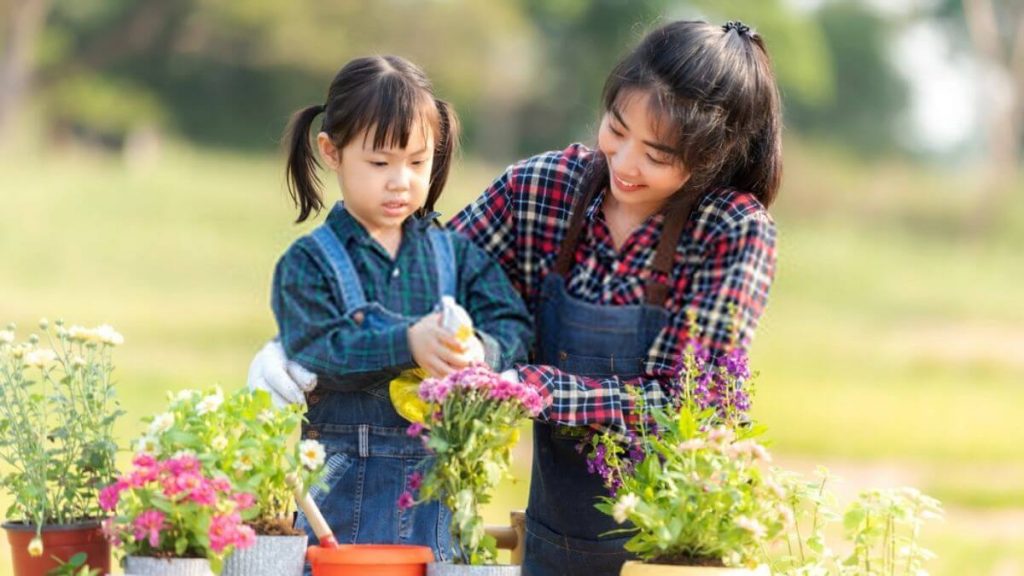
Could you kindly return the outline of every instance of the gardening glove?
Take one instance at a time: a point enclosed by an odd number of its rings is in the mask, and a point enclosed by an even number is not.
[[[283,347],[278,340],[271,340],[259,351],[252,361],[248,374],[247,387],[252,390],[263,390],[269,393],[275,405],[280,407],[298,403],[305,405],[305,393],[314,389],[317,383],[317,376],[296,363],[287,359]]]
[[[398,377],[391,381],[389,388],[390,398],[397,413],[410,422],[424,423],[427,415],[428,405],[418,396],[419,384],[428,376],[422,368],[404,370]],[[484,358],[483,346],[473,332],[472,320],[467,312],[449,296],[443,296],[441,302],[441,324],[443,328],[454,334],[456,339],[467,348],[466,356],[472,362],[482,362]]]

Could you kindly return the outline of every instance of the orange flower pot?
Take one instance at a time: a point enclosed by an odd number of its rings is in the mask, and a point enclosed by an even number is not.
[[[64,525],[44,525],[42,529],[43,553],[37,557],[32,557],[28,551],[29,544],[36,535],[35,526],[13,522],[3,524],[11,549],[14,576],[40,576],[59,566],[54,556],[65,562],[80,551],[87,554],[87,566],[100,570],[101,574],[110,573],[110,547],[103,535],[98,521],[88,521],[79,523]]]
[[[434,561],[432,549],[424,546],[357,544],[355,545],[340,545],[335,548],[325,548],[318,546],[310,546],[307,551],[307,559],[312,568],[313,576],[426,576],[426,565]]]

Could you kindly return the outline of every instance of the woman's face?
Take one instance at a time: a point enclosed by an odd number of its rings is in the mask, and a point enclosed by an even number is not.
[[[647,215],[657,212],[689,179],[690,173],[682,164],[670,146],[662,142],[656,129],[657,125],[649,110],[648,102],[651,95],[645,91],[633,91],[622,94],[616,103],[603,117],[598,135],[598,146],[608,159],[611,194],[622,207]]]

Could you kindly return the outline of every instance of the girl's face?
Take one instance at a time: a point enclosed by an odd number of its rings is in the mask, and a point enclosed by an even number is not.
[[[341,148],[336,148],[326,133],[320,132],[317,139],[321,154],[329,168],[337,174],[347,210],[376,238],[401,230],[403,222],[425,204],[429,189],[434,147],[433,132],[428,125],[421,123],[414,126],[406,147],[374,150],[372,144],[373,126]]]
[[[635,91],[621,95],[614,107],[604,114],[599,131],[598,146],[607,158],[610,172],[610,190],[614,200],[623,207],[647,217],[662,208],[667,200],[685,184],[691,174],[682,164],[669,145],[662,143],[656,130],[656,123],[649,110],[648,103],[650,96],[648,92]]]

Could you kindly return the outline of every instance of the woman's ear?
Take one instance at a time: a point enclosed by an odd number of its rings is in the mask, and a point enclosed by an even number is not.
[[[320,131],[317,135],[317,143],[320,155],[328,167],[333,170],[337,170],[341,163],[341,150],[335,146],[329,135],[325,132]]]

